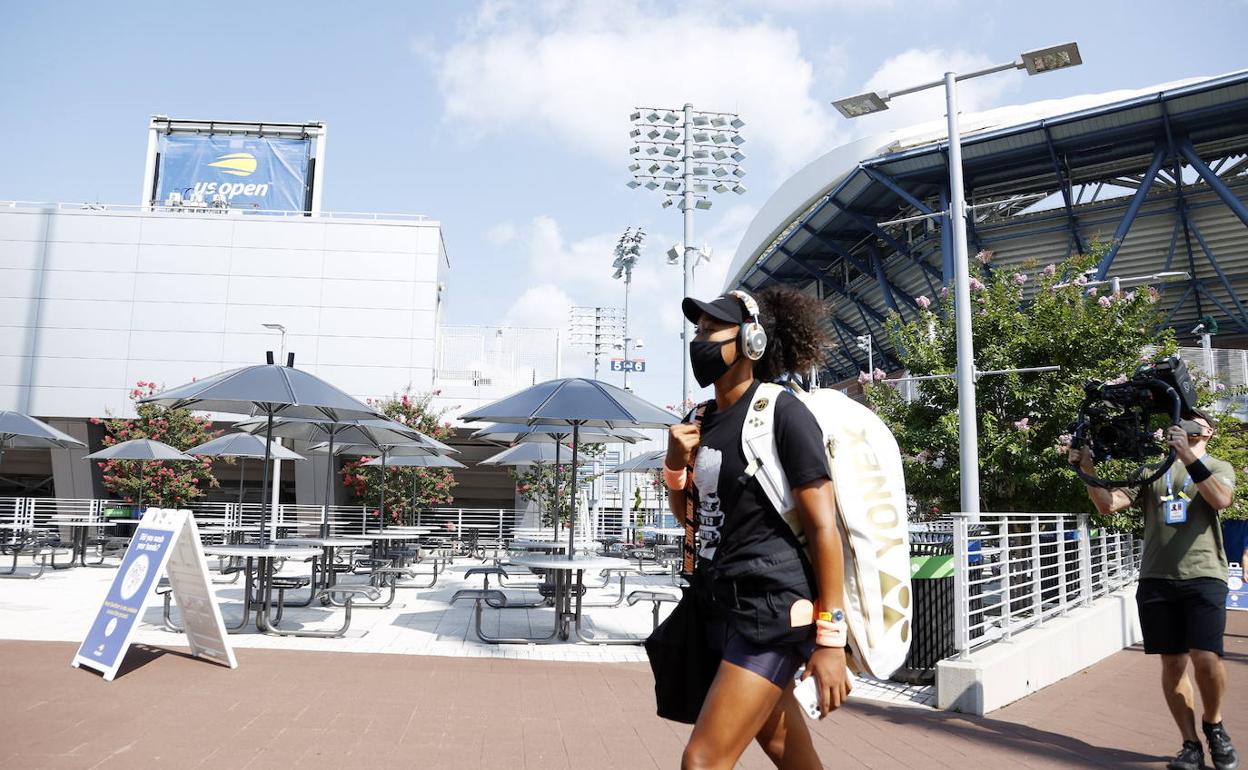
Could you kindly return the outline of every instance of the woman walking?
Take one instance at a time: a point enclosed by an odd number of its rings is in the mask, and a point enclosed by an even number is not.
[[[845,653],[846,626],[841,602],[844,575],[834,496],[820,427],[807,407],[786,391],[777,395],[773,413],[756,393],[761,383],[809,371],[820,363],[828,342],[820,324],[825,311],[819,301],[793,289],[778,287],[760,293],[758,301],[744,292],[732,292],[708,302],[685,298],[681,311],[697,328],[689,350],[694,376],[702,387],[714,385],[714,399],[699,407],[687,421],[670,429],[665,468],[671,508],[678,520],[694,519],[696,555],[690,589],[706,622],[707,655],[720,659],[682,758],[683,768],[731,768],[754,739],[779,768],[822,768],[794,692],[795,673],[804,665],[804,677],[815,677],[820,719],[843,703],[851,688]],[[776,510],[759,484],[757,463],[747,461],[741,438],[746,419],[761,419],[772,414],[775,445],[783,476],[792,492],[798,527]]]

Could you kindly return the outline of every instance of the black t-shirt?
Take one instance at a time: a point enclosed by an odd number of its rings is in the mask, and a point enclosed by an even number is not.
[[[700,444],[694,466],[694,485],[696,489],[699,564],[712,560],[720,566],[768,552],[767,546],[778,539],[797,544],[792,532],[780,517],[755,479],[742,483],[746,462],[741,439],[744,420],[759,384],[755,382],[744,395],[724,412],[718,412],[714,401],[708,405],[702,419]],[[782,392],[776,402],[774,428],[780,462],[789,483],[794,488],[824,478],[830,478],[820,427],[807,407],[788,392]]]

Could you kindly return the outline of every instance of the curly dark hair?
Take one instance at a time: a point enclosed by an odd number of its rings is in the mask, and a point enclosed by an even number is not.
[[[774,381],[785,375],[804,375],[813,367],[822,366],[832,343],[821,322],[832,311],[820,300],[791,286],[777,285],[769,287],[754,295],[759,306],[761,323],[767,333],[768,343],[764,354],[754,365],[755,376],[762,381]]]

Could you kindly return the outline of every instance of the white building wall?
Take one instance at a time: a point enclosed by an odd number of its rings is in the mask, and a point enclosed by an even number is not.
[[[128,393],[139,379],[172,386],[232,368],[263,362],[266,349],[278,353],[279,335],[260,324],[277,323],[287,326],[286,350],[296,353],[296,364],[361,398],[383,396],[405,388],[430,389],[436,348],[439,283],[445,284],[448,267],[438,222],[419,219],[375,220],[75,209],[0,205],[0,407],[47,417],[83,417],[130,413]]]

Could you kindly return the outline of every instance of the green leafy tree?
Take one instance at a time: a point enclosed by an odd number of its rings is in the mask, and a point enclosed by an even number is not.
[[[388,521],[396,524],[414,520],[416,511],[433,506],[450,504],[454,500],[452,492],[457,483],[453,473],[447,468],[388,467],[385,474],[385,507]],[[438,392],[411,395],[410,389],[386,399],[368,399],[368,404],[382,411],[387,417],[410,427],[432,438],[444,441],[450,437],[453,431],[451,424],[443,419],[447,410],[431,408],[432,399]],[[363,465],[374,456],[363,456],[344,464],[340,472],[342,483],[351,491],[353,498],[368,506],[377,506],[381,499],[383,469]],[[375,508],[370,514],[377,518],[379,511]]]
[[[104,485],[111,493],[128,502],[142,501],[164,506],[179,506],[203,496],[207,488],[220,486],[212,471],[212,459],[205,457],[193,462],[108,460],[96,462],[102,472]],[[187,409],[173,409],[152,404],[139,404],[138,400],[156,393],[158,388],[155,382],[140,381],[129,391],[129,397],[134,404],[135,418],[92,418],[91,423],[103,425],[106,432],[102,442],[106,448],[128,440],[149,439],[168,444],[180,450],[188,449],[219,436],[224,431],[212,431],[210,419],[193,415]]]
[[[510,474],[516,484],[516,490],[523,501],[538,504],[543,527],[554,524],[556,512],[561,525],[570,522],[570,489],[572,474],[570,463],[558,465],[544,463],[509,469]],[[602,455],[605,450],[604,444],[587,444],[579,446],[578,461],[582,459],[589,461]],[[564,444],[561,459],[570,460],[572,453],[571,444]],[[585,478],[583,482],[578,482],[578,490],[581,483],[588,484],[603,474],[597,474]]]
[[[1129,376],[1142,361],[1173,353],[1177,347],[1171,330],[1159,328],[1158,294],[1152,287],[1110,295],[1105,287],[1088,287],[1082,275],[1104,255],[1105,245],[1096,245],[1086,254],[1041,267],[1032,260],[1018,270],[992,267],[990,252],[981,252],[972,264],[971,289],[976,366],[982,371],[1061,365],[1060,372],[987,375],[976,382],[982,507],[985,511],[1083,511],[1091,508],[1083,485],[1068,468],[1062,442],[1084,396],[1083,384],[1089,379],[1112,380]],[[869,402],[894,432],[903,453],[908,490],[918,499],[920,516],[956,510],[960,494],[957,388],[953,378],[922,381],[916,398],[908,403],[897,385],[882,382],[884,372],[861,375]],[[889,331],[901,361],[911,376],[953,373],[956,368],[956,337],[950,292],[944,288],[941,295],[950,299],[939,308],[927,297],[915,298],[924,309],[917,320],[905,323],[894,315]]]
[[[1229,414],[1209,415],[1216,420],[1214,437],[1209,441],[1208,452],[1212,456],[1230,463],[1237,475],[1242,474],[1248,475],[1248,425]],[[1238,478],[1237,488],[1232,505],[1221,513],[1225,519],[1243,520],[1248,519],[1248,490],[1242,486],[1243,478]]]

